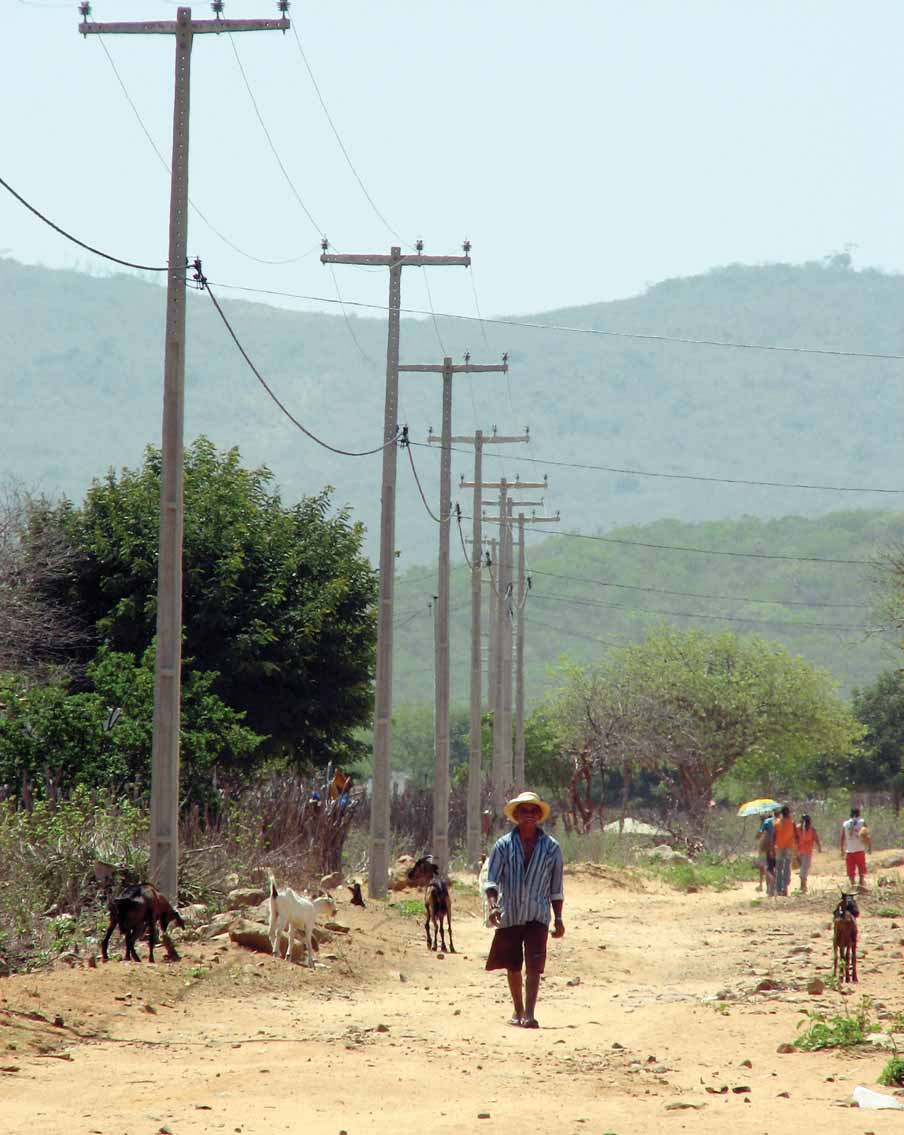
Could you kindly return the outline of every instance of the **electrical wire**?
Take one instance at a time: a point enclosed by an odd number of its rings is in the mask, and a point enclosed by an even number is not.
[[[892,361],[904,361],[904,354],[887,352],[871,352],[820,347],[798,346],[675,336],[661,334],[576,326],[500,317],[482,317],[482,322],[493,325],[578,334],[608,338],[636,340],[731,349]],[[225,284],[221,282],[218,287],[227,287],[252,293],[324,303],[338,302],[328,297]],[[437,317],[465,322],[480,322],[479,316],[439,311],[434,313]],[[349,300],[345,300],[346,305],[384,312],[388,310],[386,305]],[[422,309],[401,307],[401,314],[427,316],[432,313]]]
[[[389,232],[393,236],[402,244],[411,247],[388,221],[385,216],[377,206],[357,170],[340,135],[324,99],[321,91],[299,37],[296,25],[293,20],[292,29],[298,50],[330,128],[350,170],[374,213]]]
[[[431,315],[434,330],[443,358],[447,354],[439,328],[436,315],[434,308],[429,282],[427,270],[425,266],[422,270],[428,304]]]
[[[413,475],[424,507],[431,518],[438,524],[442,524],[450,519],[449,515],[443,520],[431,510],[419,478],[414,462],[410,447],[403,433],[403,446],[406,450]]]
[[[170,269],[166,266],[151,266],[133,262],[114,256],[86,243],[73,235],[51,220],[23,197],[5,180],[0,176],[0,183],[15,199],[40,220],[68,240],[80,247],[104,259],[123,266],[139,270],[154,272],[166,272]]]
[[[270,397],[283,413],[300,431],[317,444],[333,453],[350,457],[361,457],[373,455],[396,443],[399,438],[399,433],[381,445],[365,451],[348,451],[329,444],[318,437],[303,425],[288,409],[275,393],[254,364],[240,341],[204,277],[200,275],[199,282],[206,291],[229,334],[243,358],[259,382]]]
[[[319,234],[323,235],[323,230],[314,217],[298,191],[283,162],[277,150],[260,110],[235,44],[234,38],[230,32],[229,38],[239,70],[257,118],[273,155],[291,191],[308,220]]]
[[[675,474],[587,463],[569,462],[539,457],[535,458],[519,456],[517,462],[613,473],[664,479],[685,480],[755,487],[775,487],[833,492],[856,493],[904,494],[904,489],[877,487],[853,486],[730,478],[691,474]],[[483,457],[503,461],[508,455],[485,450]],[[470,451],[452,445],[451,452],[467,455]],[[416,446],[424,443],[411,442]]]
[[[534,528],[533,531],[545,535],[587,540],[621,545],[708,555],[771,560],[791,562],[821,563],[842,565],[873,566],[873,562],[868,560],[807,556],[797,556],[785,554],[775,554],[699,548],[690,546],[672,545],[587,534]],[[483,523],[496,524],[500,522],[492,519],[485,519]]]
[[[462,528],[462,516],[460,508],[456,503],[456,512],[457,526],[464,558],[469,570],[473,570],[474,565],[471,560],[468,554],[465,539]]]
[[[848,603],[811,602],[796,600],[772,600],[746,596],[736,596],[678,591],[648,586],[628,585],[610,581],[583,577],[578,577],[535,569],[531,574],[568,581],[595,584],[599,586],[673,596],[784,606],[795,606],[811,608],[837,608],[871,610],[870,604]]]
[[[534,593],[534,599],[543,601],[560,602],[577,606],[598,607],[671,617],[682,617],[783,627],[875,633],[879,628],[862,625],[831,624],[762,619],[756,618],[658,609],[640,608],[597,600],[548,595],[543,593]]]
[[[217,228],[189,196],[189,206],[202,222],[225,244],[242,257],[254,262],[271,266],[279,266],[298,262],[308,257],[320,248],[319,244],[296,256],[280,259],[272,259],[260,257],[245,250],[236,244]],[[145,123],[130,93],[102,36],[95,36],[107,59],[123,94],[148,142],[167,173],[171,173],[170,165],[156,143]]]
[[[537,619],[535,615],[531,613],[530,620],[530,626],[538,626],[551,631],[571,637],[583,639],[592,642],[612,647],[616,649],[622,649],[628,644],[624,643],[619,643],[584,634],[580,632],[568,629],[562,626],[554,626]]]

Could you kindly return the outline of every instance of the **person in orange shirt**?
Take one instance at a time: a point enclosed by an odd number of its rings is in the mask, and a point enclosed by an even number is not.
[[[803,814],[798,831],[798,852],[800,864],[799,870],[800,876],[800,893],[806,893],[808,889],[807,882],[811,864],[814,845],[819,852],[823,850],[818,833],[812,823],[811,818],[808,814]]]
[[[791,862],[798,846],[798,829],[792,818],[791,809],[786,805],[781,809],[781,813],[774,826],[774,841],[776,861],[776,875],[775,892],[777,896],[788,897],[791,871]]]

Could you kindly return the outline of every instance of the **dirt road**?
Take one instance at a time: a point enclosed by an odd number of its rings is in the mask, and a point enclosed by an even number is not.
[[[802,1125],[828,1133],[902,1130],[900,1114],[843,1108],[856,1084],[873,1085],[887,1052],[777,1052],[796,1037],[803,1011],[850,1012],[863,993],[875,999],[880,1013],[904,1011],[903,919],[877,916],[880,900],[866,900],[861,921],[861,982],[851,996],[807,994],[806,982],[832,965],[828,915],[837,892],[836,860],[826,856],[808,897],[760,902],[752,883],[725,893],[679,894],[606,869],[580,868],[567,877],[566,938],[553,943],[538,1009],[539,1031],[511,1028],[504,976],[482,970],[490,934],[480,922],[476,897],[457,895],[454,931],[458,952],[441,957],[427,953],[420,921],[377,902],[362,910],[344,905],[339,916],[352,930],[323,948],[337,955],[313,971],[220,943],[186,943],[177,965],[110,965],[3,979],[0,994],[0,1124],[6,1135],[126,1135],[301,1132],[316,1135],[413,1135],[509,1131],[531,1113],[539,1130],[597,1135],[682,1131],[743,1135]],[[785,988],[755,990],[770,979]]]

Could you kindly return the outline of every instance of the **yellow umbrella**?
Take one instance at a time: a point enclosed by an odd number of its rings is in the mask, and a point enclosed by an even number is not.
[[[745,816],[759,815],[771,812],[781,808],[781,803],[771,798],[759,798],[741,804],[736,815]]]

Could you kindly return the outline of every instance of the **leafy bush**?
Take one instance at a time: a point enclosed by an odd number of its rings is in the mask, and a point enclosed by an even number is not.
[[[880,1074],[877,1081],[880,1085],[898,1087],[904,1085],[904,1058],[896,1055],[889,1059]]]
[[[805,1018],[799,1023],[799,1027],[809,1022],[809,1026],[806,1031],[795,1039],[794,1046],[803,1050],[812,1051],[830,1048],[849,1048],[868,1042],[870,1034],[880,1031],[880,1026],[870,1020],[872,1002],[870,998],[863,997],[853,1016],[836,1015],[828,1018],[824,1013],[808,1011]]]

